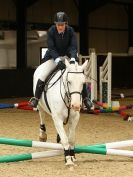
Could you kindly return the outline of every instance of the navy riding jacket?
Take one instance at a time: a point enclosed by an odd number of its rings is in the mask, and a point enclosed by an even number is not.
[[[66,28],[64,32],[59,34],[57,30],[55,25],[53,25],[49,28],[48,32],[48,36],[47,40],[48,46],[48,50],[47,50],[45,55],[44,58],[45,61],[51,59],[55,59],[61,56],[68,56],[70,58],[75,58],[77,61],[77,42],[75,33],[72,27],[68,26],[66,26]]]

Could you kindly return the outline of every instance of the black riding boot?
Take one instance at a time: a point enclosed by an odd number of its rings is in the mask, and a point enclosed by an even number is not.
[[[84,104],[89,111],[93,105],[90,99],[89,99],[87,91],[86,84],[84,84],[83,87],[82,96]]]
[[[44,87],[44,82],[39,79],[38,79],[35,92],[35,97],[31,98],[30,102],[32,107],[36,108],[38,104],[38,102],[42,94]]]

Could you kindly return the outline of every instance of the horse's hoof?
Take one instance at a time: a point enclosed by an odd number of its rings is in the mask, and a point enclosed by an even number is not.
[[[64,164],[67,166],[74,166],[74,163],[72,161],[68,161]]]
[[[76,156],[71,156],[72,161],[75,162],[78,160],[74,157]]]
[[[72,161],[71,156],[66,156],[65,161],[66,161],[65,165],[68,166],[74,166],[74,162]]]
[[[40,137],[39,135],[39,141],[42,142],[46,142],[47,140],[47,135],[44,136],[46,137]]]
[[[57,140],[56,138],[57,143],[60,143],[61,140],[59,134],[57,134]]]
[[[128,121],[133,121],[133,117],[128,117]]]

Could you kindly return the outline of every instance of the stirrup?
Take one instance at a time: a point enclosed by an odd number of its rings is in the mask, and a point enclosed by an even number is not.
[[[32,97],[29,102],[30,102],[30,105],[35,108],[37,107],[39,99],[35,97]]]
[[[93,104],[89,98],[85,98],[83,101],[84,104],[87,109],[90,110],[93,105]]]

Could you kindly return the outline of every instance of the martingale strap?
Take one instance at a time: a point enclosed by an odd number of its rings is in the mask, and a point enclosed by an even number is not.
[[[48,103],[46,91],[44,89],[44,99],[47,107],[51,114],[51,110]]]

